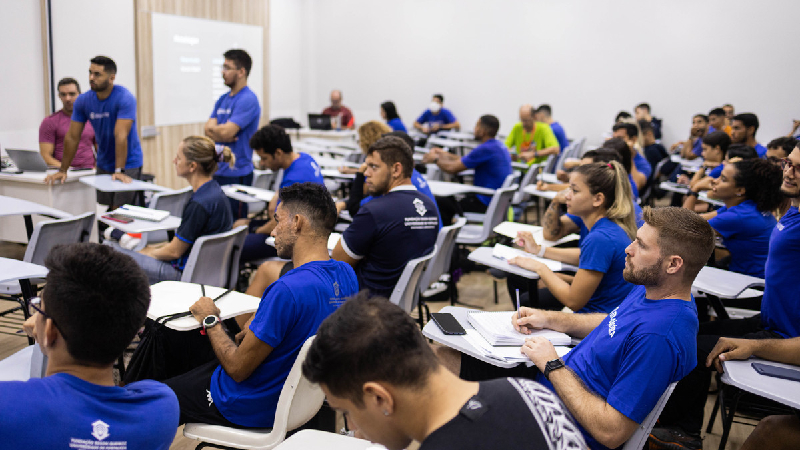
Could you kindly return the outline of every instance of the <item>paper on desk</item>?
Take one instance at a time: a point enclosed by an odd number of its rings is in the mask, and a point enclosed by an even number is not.
[[[554,272],[562,271],[563,269],[561,262],[535,256],[522,250],[510,247],[500,244],[496,244],[493,249],[492,255],[495,257],[506,261],[515,257],[520,256],[533,259],[542,263]]]
[[[543,228],[540,226],[536,226],[511,222],[502,222],[493,229],[495,233],[514,239],[516,239],[519,232],[530,232],[537,243],[545,247],[549,247],[557,245],[577,239],[577,235],[571,234],[561,238],[557,241],[551,241],[544,238]]]
[[[519,362],[530,363],[527,365],[533,365],[529,358],[521,352],[520,347],[514,346],[515,347],[501,346],[495,347],[488,343],[476,330],[468,329],[464,337],[479,353],[486,357],[508,362]],[[556,352],[559,357],[565,356],[572,348],[565,346],[554,346]]]

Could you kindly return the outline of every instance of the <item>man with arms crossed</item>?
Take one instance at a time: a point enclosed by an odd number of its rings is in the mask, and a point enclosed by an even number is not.
[[[161,383],[146,379],[120,388],[115,385],[113,366],[144,322],[150,302],[150,290],[147,277],[134,260],[104,245],[85,243],[54,247],[44,262],[49,271],[43,297],[31,300],[32,315],[24,324],[25,331],[37,341],[44,355],[48,356],[46,377],[22,382],[0,382],[0,406],[4,414],[0,424],[0,441],[4,448],[110,448],[134,450],[168,449],[173,441],[178,423],[178,405],[174,393]]]
[[[113,59],[103,56],[92,57],[89,73],[91,91],[81,94],[75,102],[70,126],[64,141],[64,151],[60,169],[57,173],[47,176],[44,182],[53,183],[65,180],[67,171],[77,152],[79,142],[87,121],[91,122],[95,132],[98,145],[97,160],[97,174],[112,174],[112,179],[128,183],[141,177],[143,156],[136,125],[136,99],[124,86],[114,84],[117,67]],[[120,205],[133,203],[136,193],[132,192],[113,193],[97,191],[97,202],[113,209]]]
[[[235,155],[235,167],[225,164],[220,165],[213,178],[221,185],[240,184],[248,186],[252,184],[253,176],[252,150],[249,144],[251,138],[257,130],[261,111],[257,96],[246,84],[252,65],[252,59],[246,51],[239,49],[225,51],[222,75],[225,85],[230,88],[229,92],[222,95],[215,104],[211,115],[204,127],[205,135],[217,143],[230,147]],[[247,217],[247,207],[245,203],[230,199],[234,219]]]
[[[165,382],[176,392],[180,405],[180,423],[197,422],[239,427],[272,427],[281,390],[301,347],[308,338],[315,334],[320,323],[349,297],[357,293],[358,285],[354,271],[349,265],[329,259],[327,241],[337,219],[337,212],[332,198],[324,187],[313,183],[301,183],[280,189],[281,201],[275,214],[278,224],[272,232],[279,258],[292,258],[294,268],[266,289],[256,312],[246,324],[239,336],[241,343],[237,346],[220,324],[220,311],[210,298],[204,296],[189,308],[194,317],[203,325],[218,359]]]
[[[39,141],[40,153],[48,166],[60,167],[63,155],[65,137],[70,127],[74,104],[81,91],[78,82],[72,78],[63,78],[58,83],[57,88],[59,98],[62,102],[63,108],[42,121],[39,130]],[[71,168],[93,168],[95,164],[94,148],[95,144],[95,134],[91,124],[88,124],[81,133],[77,153],[71,164]]]

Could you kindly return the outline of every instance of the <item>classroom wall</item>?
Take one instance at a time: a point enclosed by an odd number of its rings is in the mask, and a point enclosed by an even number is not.
[[[393,99],[407,127],[424,110],[432,94],[440,91],[465,128],[471,129],[480,114],[491,113],[500,117],[502,131],[508,131],[516,120],[521,103],[549,103],[570,137],[588,136],[590,143],[598,143],[620,109],[631,110],[635,104],[648,100],[657,116],[663,118],[666,143],[688,136],[692,115],[731,101],[739,112],[756,112],[763,123],[757,137],[763,143],[788,132],[793,118],[800,118],[794,79],[800,68],[796,21],[800,13],[800,2],[781,0],[756,3],[744,0],[644,2],[635,0],[505,0],[490,2],[480,0],[394,1],[384,0],[273,0],[272,45],[282,50],[272,53],[273,115],[292,111],[290,104],[302,105],[296,118],[305,123],[305,112],[322,110],[333,87],[344,90],[344,103],[352,109],[358,122],[379,118],[379,103]]]

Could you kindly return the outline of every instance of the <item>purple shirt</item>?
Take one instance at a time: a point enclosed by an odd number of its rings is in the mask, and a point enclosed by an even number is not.
[[[39,143],[49,143],[54,145],[53,157],[61,162],[63,156],[64,140],[69,128],[71,121],[71,117],[65,114],[63,109],[42,120],[39,130]],[[87,122],[80,137],[76,154],[70,166],[74,168],[93,168],[95,165],[95,158],[93,148],[96,142],[94,129],[91,124]]]

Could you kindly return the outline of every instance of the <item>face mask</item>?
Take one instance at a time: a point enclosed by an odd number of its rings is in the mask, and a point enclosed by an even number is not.
[[[435,114],[439,112],[441,110],[441,106],[440,104],[436,102],[432,102],[429,107],[430,111]]]

